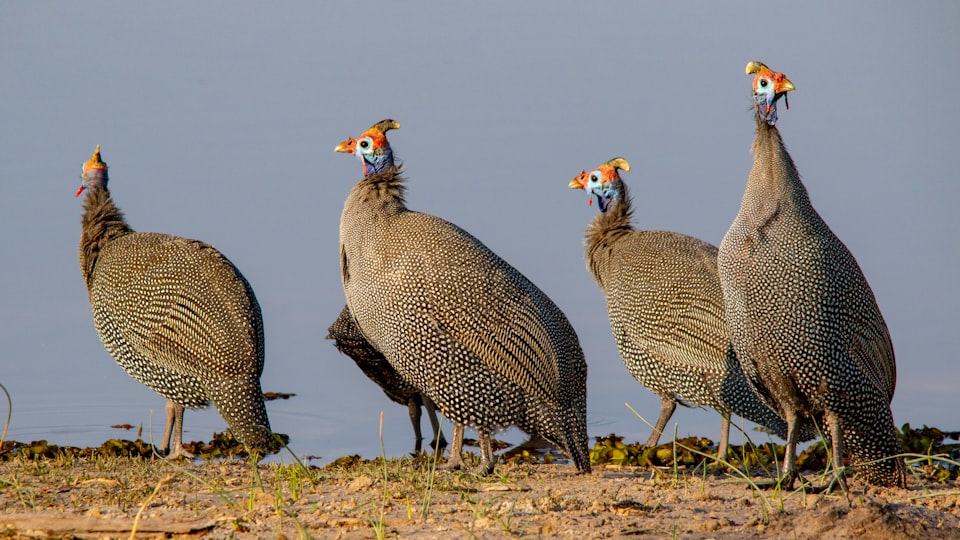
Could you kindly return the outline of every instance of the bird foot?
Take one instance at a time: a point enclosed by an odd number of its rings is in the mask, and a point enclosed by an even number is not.
[[[835,488],[839,487],[840,491],[848,495],[848,490],[845,477],[847,472],[847,467],[841,467],[835,470],[830,482],[823,486],[811,487],[806,490],[811,491],[814,493],[824,493],[828,494],[832,493]]]
[[[797,479],[799,478],[802,484],[806,484],[806,482],[795,469],[784,473],[782,477],[778,481],[773,484],[773,488],[778,488],[782,490],[792,490]]]
[[[807,481],[795,471],[792,471],[785,474],[778,479],[774,479],[767,481],[761,481],[755,482],[756,488],[764,490],[792,490],[795,482],[799,477],[802,485],[810,485]]]
[[[436,470],[451,471],[466,470],[467,468],[462,458],[450,457],[446,463],[438,466]]]
[[[165,459],[170,461],[178,459],[192,459],[196,457],[194,454],[188,451],[181,445],[175,445],[165,457]]]
[[[491,475],[494,471],[497,460],[495,459],[489,462],[482,460],[478,468],[471,472],[480,477]]]
[[[709,463],[705,463],[706,473],[714,477],[724,477],[728,475],[731,469],[731,467],[726,463],[718,461],[713,461]]]

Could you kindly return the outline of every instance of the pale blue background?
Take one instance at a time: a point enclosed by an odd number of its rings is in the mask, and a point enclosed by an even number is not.
[[[893,407],[896,421],[957,429],[958,347],[958,143],[960,72],[960,4],[953,2],[485,2],[475,7],[453,2],[38,2],[0,4],[0,152],[4,175],[0,214],[5,255],[0,270],[0,380],[14,396],[11,438],[83,446],[130,434],[109,429],[112,423],[162,423],[163,400],[122,373],[103,349],[94,331],[76,254],[81,204],[74,196],[81,164],[99,142],[111,172],[111,190],[134,228],[199,238],[216,246],[240,267],[254,287],[264,311],[267,344],[264,390],[296,393],[294,400],[267,405],[275,430],[290,434],[295,451],[330,459],[349,453],[378,454],[377,413],[386,411],[386,452],[396,456],[412,447],[405,408],[394,405],[323,337],[344,303],[337,261],[338,224],[344,196],[360,175],[360,164],[331,148],[388,116],[404,125],[390,140],[408,169],[410,207],[445,217],[469,230],[538,284],[566,312],[579,333],[589,364],[590,435],[614,432],[642,441],[650,431],[622,405],[627,401],[653,421],[660,402],[625,373],[611,337],[602,296],[584,266],[583,232],[597,210],[566,183],[580,171],[622,154],[634,167],[625,177],[635,198],[637,227],[683,231],[718,245],[737,211],[751,161],[750,78],[742,73],[747,60],[758,59],[787,74],[798,87],[778,124],[818,209],[859,260],[887,319],[897,352],[899,379]],[[680,409],[674,418],[679,433],[717,437],[720,418],[713,412]],[[214,410],[186,414],[186,439],[203,439],[225,426]]]

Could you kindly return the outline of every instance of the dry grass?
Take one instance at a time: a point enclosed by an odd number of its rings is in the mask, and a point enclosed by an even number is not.
[[[611,537],[647,533],[659,537],[708,538],[796,537],[947,538],[960,536],[960,488],[955,480],[902,490],[866,487],[851,480],[849,495],[757,492],[739,478],[681,470],[660,474],[638,467],[599,467],[591,476],[577,475],[571,465],[499,465],[497,474],[484,478],[458,472],[433,472],[430,458],[374,460],[344,458],[323,469],[293,464],[263,464],[256,467],[245,461],[171,464],[159,459],[98,456],[30,459],[24,455],[0,464],[0,535],[44,534],[128,538],[136,525],[137,538],[168,536],[327,538],[419,537],[424,538],[500,538],[514,536]]]

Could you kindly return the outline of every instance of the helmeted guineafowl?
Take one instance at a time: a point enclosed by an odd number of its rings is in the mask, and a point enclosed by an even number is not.
[[[99,144],[90,159],[82,167],[82,184],[76,196],[86,190],[79,251],[80,265],[91,303],[95,327],[106,349],[129,375],[167,399],[165,432],[159,448],[166,451],[172,435],[173,441],[168,457],[191,456],[182,446],[183,408],[205,407],[212,401],[238,439],[251,449],[268,449],[272,436],[260,384],[264,360],[264,337],[260,307],[248,282],[228,259],[208,244],[165,234],[134,232],[109,194],[107,165],[101,160]]]
[[[405,184],[384,133],[400,125],[385,119],[356,139],[339,144],[337,151],[355,150],[369,174],[354,186],[345,202],[340,229],[342,279],[347,302],[362,332],[406,380],[431,397],[444,414],[458,424],[477,428],[480,440],[482,472],[491,472],[495,462],[491,441],[493,431],[515,425],[527,433],[538,434],[563,449],[582,473],[590,470],[586,426],[586,366],[576,333],[558,307],[524,276],[464,230],[437,217],[409,210],[404,201]],[[458,435],[455,428],[450,462],[459,464]]]
[[[747,65],[747,74],[754,74],[756,136],[753,146],[754,161],[739,212],[719,248],[718,262],[731,340],[748,378],[762,383],[761,395],[783,414],[788,424],[787,453],[783,467],[785,483],[791,485],[797,476],[796,465],[797,427],[802,417],[822,419],[831,438],[837,477],[841,479],[843,449],[848,450],[868,483],[904,486],[905,462],[893,457],[902,451],[890,408],[896,377],[895,359],[889,333],[874,296],[855,258],[811,205],[810,199],[776,126],[776,101],[795,87],[786,77],[755,61]]]
[[[787,424],[759,398],[744,376],[739,363],[731,349],[725,321],[723,298],[717,273],[716,248],[698,239],[674,232],[635,230],[631,223],[632,201],[618,170],[629,171],[629,164],[624,158],[614,158],[590,172],[584,171],[569,183],[570,188],[584,190],[597,201],[600,212],[588,228],[585,241],[587,266],[606,298],[610,325],[621,357],[631,376],[662,399],[660,415],[646,446],[655,446],[674,411],[677,403],[708,406],[718,411],[722,418],[718,457],[726,458],[731,414],[737,414],[768,428],[782,438],[786,438]],[[808,429],[804,440],[812,439],[815,433]]]
[[[328,329],[328,339],[333,339],[335,347],[352,359],[366,376],[379,385],[388,398],[397,403],[407,406],[415,436],[415,452],[419,452],[422,446],[421,417],[421,407],[425,408],[435,437],[429,445],[433,448],[445,448],[447,443],[441,431],[434,404],[430,398],[405,381],[387,361],[383,355],[367,341],[358,327],[348,306],[344,306],[338,318]],[[351,138],[344,142],[346,151],[354,154],[356,141]],[[365,176],[372,170],[364,166]]]

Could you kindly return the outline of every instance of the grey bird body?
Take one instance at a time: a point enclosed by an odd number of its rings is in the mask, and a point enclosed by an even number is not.
[[[421,430],[421,408],[425,409],[435,437],[430,443],[431,448],[444,448],[447,444],[441,431],[434,404],[430,398],[405,381],[380,352],[373,347],[362,334],[347,306],[345,306],[335,322],[329,327],[327,338],[334,340],[335,347],[342,353],[350,357],[367,377],[378,385],[389,399],[407,407],[415,435],[415,445],[414,452],[420,452],[423,438]]]
[[[406,380],[431,397],[449,419],[478,428],[485,466],[492,470],[493,462],[484,445],[494,431],[514,425],[529,433],[539,434],[567,451],[580,471],[590,471],[586,437],[586,366],[576,334],[561,311],[539,289],[470,234],[439,218],[406,209],[403,197],[404,188],[397,169],[392,168],[361,180],[348,195],[341,218],[341,266],[346,300],[364,334]]]
[[[606,298],[611,329],[624,364],[637,381],[662,399],[661,415],[646,445],[655,446],[677,402],[711,407],[719,412],[723,418],[718,455],[723,458],[727,450],[730,415],[736,414],[768,428],[782,438],[786,437],[786,422],[760,399],[744,376],[739,363],[731,349],[725,319],[723,298],[717,271],[717,248],[696,238],[674,232],[635,230],[631,224],[632,203],[625,184],[618,180],[612,187],[619,195],[593,221],[586,234],[587,265]],[[807,429],[806,440],[814,435]]]
[[[783,413],[788,423],[800,417],[822,418],[828,426],[836,460],[840,461],[844,448],[850,451],[869,483],[903,485],[905,481],[904,463],[899,459],[886,459],[902,451],[890,408],[896,381],[895,359],[889,333],[872,292],[856,260],[812,206],[806,190],[776,127],[757,116],[757,135],[753,146],[754,160],[738,215],[721,243],[718,260],[731,339],[748,377],[762,384],[766,401]],[[786,475],[794,475],[796,441],[788,437],[788,453],[784,467]]]
[[[129,375],[168,399],[168,418],[162,448],[166,448],[171,433],[174,437],[173,455],[185,452],[180,446],[183,408],[204,407],[212,401],[240,441],[252,448],[267,449],[271,434],[259,380],[264,364],[264,340],[260,307],[248,282],[228,259],[206,243],[163,234],[133,232],[112,200],[104,179],[102,183],[84,181],[87,188],[80,246],[80,265],[88,290],[96,330],[107,351]]]

